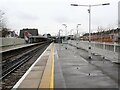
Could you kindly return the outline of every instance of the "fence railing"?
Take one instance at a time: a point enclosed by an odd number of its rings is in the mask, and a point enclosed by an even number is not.
[[[93,47],[97,47],[98,48],[107,50],[115,52],[119,52],[120,45],[116,43],[112,44],[114,43],[108,43],[102,42],[104,43],[98,42],[91,42],[91,46]],[[89,44],[89,42],[87,41],[78,41],[86,44]]]
[[[119,56],[120,54],[120,45],[115,43],[114,44],[110,43],[107,43],[103,42],[105,43],[97,42],[91,42],[91,49],[92,53],[95,53],[105,57],[113,62],[119,62],[120,58]],[[88,50],[89,44],[89,42],[87,41],[81,41],[69,40],[68,43],[76,46],[76,43],[78,43],[77,46],[78,47],[82,48],[86,50]]]

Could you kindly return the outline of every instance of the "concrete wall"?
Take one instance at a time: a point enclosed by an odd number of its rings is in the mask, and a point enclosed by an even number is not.
[[[25,42],[25,40],[20,38],[0,38],[0,47],[3,46],[8,46],[13,45],[24,44]]]
[[[119,58],[118,57],[119,53],[120,55],[120,45],[116,44],[99,43],[93,42],[92,42],[91,45],[91,49],[92,53],[95,53],[105,57],[106,58],[112,61],[113,62],[120,62]],[[81,41],[77,41],[78,45],[77,43],[77,47],[79,47],[83,49],[88,50],[89,42]],[[76,46],[76,41],[75,41],[71,40],[73,41],[68,41],[68,43]]]

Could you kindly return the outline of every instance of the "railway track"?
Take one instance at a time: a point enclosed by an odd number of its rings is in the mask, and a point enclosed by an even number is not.
[[[8,60],[8,62],[4,60],[3,61],[4,64],[2,66],[2,77],[0,77],[0,80],[2,80],[2,90],[10,90],[13,86],[21,77],[29,68],[39,56],[45,49],[45,48],[49,45],[45,43],[43,44],[42,44],[35,46],[34,47],[29,49],[30,50],[21,54],[20,52],[20,56],[18,53],[16,57],[16,54],[12,54],[15,55],[15,56],[10,57],[5,60]],[[26,51],[25,49],[24,51]]]

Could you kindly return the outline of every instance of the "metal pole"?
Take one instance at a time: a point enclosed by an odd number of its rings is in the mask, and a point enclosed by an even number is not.
[[[70,40],[72,44],[72,37],[73,39],[72,33],[73,29],[71,29],[70,33],[71,35],[71,37]]]
[[[66,34],[66,40],[67,44],[66,45],[66,50],[68,47],[67,46],[68,42],[67,37],[67,26],[65,26]]]
[[[89,15],[89,59],[93,58],[91,56],[91,31],[90,33],[91,29],[91,7],[94,6],[109,5],[111,4],[109,3],[103,3],[105,4],[101,4],[91,5],[81,5],[75,4],[71,4],[71,6],[82,6],[89,7],[88,11]]]
[[[77,37],[78,37],[78,24],[77,26]],[[77,38],[77,39],[78,39],[78,38]]]
[[[59,51],[60,49],[60,29],[59,31]]]
[[[59,45],[60,43],[60,29],[59,31]]]
[[[66,34],[65,37],[66,41],[66,45],[65,49],[67,49],[67,43],[68,45],[67,38],[67,25],[65,24],[61,24],[65,26],[65,30]]]
[[[77,24],[77,30],[76,41],[76,46],[78,50],[78,26],[82,24]]]
[[[89,12],[89,59],[93,58],[91,56],[91,5],[89,5],[88,14]]]
[[[78,50],[78,43],[77,41],[78,37],[77,39],[78,35],[78,26],[77,24],[77,29],[76,40],[76,46]]]

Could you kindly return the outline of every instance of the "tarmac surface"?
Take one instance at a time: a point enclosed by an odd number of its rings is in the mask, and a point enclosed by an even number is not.
[[[103,59],[98,55],[92,55],[92,60],[89,60],[87,56],[88,56],[88,52],[84,50],[80,49],[75,49],[77,48],[69,45],[63,44],[55,44],[54,55],[54,87],[57,88],[118,88],[118,79],[119,81],[118,75],[118,71],[119,65],[116,64],[111,62],[108,60]],[[67,48],[67,49],[64,48],[68,47]]]

